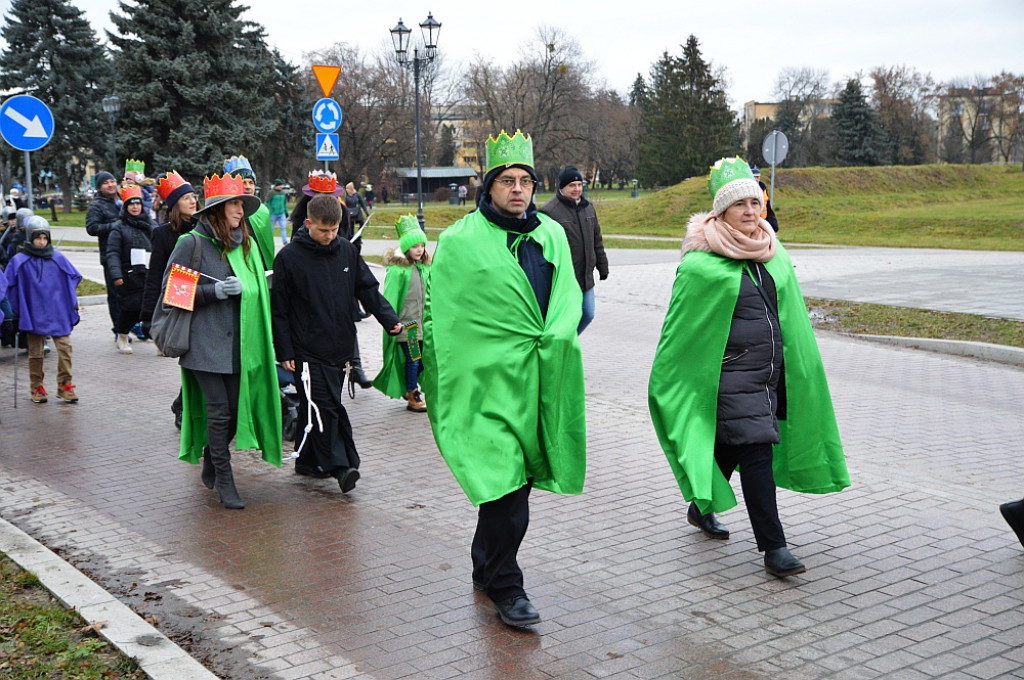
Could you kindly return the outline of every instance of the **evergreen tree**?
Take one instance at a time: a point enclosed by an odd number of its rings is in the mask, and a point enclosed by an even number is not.
[[[443,167],[451,167],[455,165],[455,159],[457,147],[453,127],[450,125],[441,125],[439,153],[437,159],[437,165]]]
[[[883,133],[877,113],[869,106],[858,79],[850,79],[840,94],[831,116],[836,162],[841,165],[856,166],[866,166],[879,165],[882,161],[882,149]]]
[[[114,60],[121,106],[118,138],[125,155],[146,161],[149,174],[175,169],[195,185],[203,176],[221,172],[224,158],[241,153],[259,166],[265,143],[281,128],[274,88],[278,64],[266,45],[262,27],[239,17],[246,8],[230,0],[132,0],[119,2],[120,14],[111,11],[111,18],[119,34],[109,36],[115,48]]]
[[[101,85],[109,76],[109,63],[84,14],[67,0],[13,0],[3,32],[8,46],[0,54],[0,88],[10,93],[31,94],[47,104],[54,116],[54,134],[48,144],[31,155],[33,171],[47,170],[56,174],[63,193],[65,213],[72,209],[74,191],[83,179],[86,164],[95,149],[101,157],[109,142],[107,122],[100,103],[105,91]]]
[[[722,83],[712,72],[710,65],[702,58],[696,36],[690,35],[683,49],[682,57],[675,57],[666,53],[652,66],[650,86],[643,87],[635,82],[631,98],[636,101],[641,113],[639,176],[642,183],[647,186],[674,184],[692,176],[705,174],[709,165],[719,158],[737,150],[737,122],[727,103]]]

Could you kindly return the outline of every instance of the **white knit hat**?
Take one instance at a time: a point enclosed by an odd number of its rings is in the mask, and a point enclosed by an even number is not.
[[[744,198],[755,198],[763,201],[763,192],[758,183],[751,179],[736,179],[722,186],[715,195],[713,201],[713,211],[718,216],[722,215],[730,205]]]

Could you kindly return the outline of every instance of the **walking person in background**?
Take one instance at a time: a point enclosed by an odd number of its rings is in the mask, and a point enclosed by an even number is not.
[[[738,503],[728,480],[739,466],[743,494],[758,549],[764,553],[765,572],[781,578],[805,572],[805,566],[790,553],[777,509],[776,486],[809,493],[836,492],[850,483],[821,358],[791,260],[768,223],[760,217],[762,193],[743,159],[727,158],[715,163],[708,180],[714,212],[692,215],[683,244],[683,253],[649,381],[649,406],[654,427],[684,498],[690,501],[686,520],[713,539],[729,539],[729,532],[714,516]]]
[[[501,620],[514,628],[538,623],[541,617],[527,595],[517,555],[529,523],[529,495],[533,487],[558,493],[582,493],[586,463],[585,398],[582,360],[577,331],[582,301],[564,231],[556,222],[537,212],[532,197],[537,178],[534,168],[532,142],[519,131],[511,138],[504,132],[486,141],[486,170],[478,208],[441,233],[431,266],[424,316],[424,355],[423,386],[433,433],[439,449],[470,501],[480,510],[471,549],[473,586],[488,593]]]
[[[423,412],[427,410],[419,389],[419,377],[422,370],[421,358],[423,315],[426,287],[431,259],[426,249],[427,238],[414,215],[404,215],[395,223],[400,246],[385,251],[381,262],[386,268],[384,296],[398,313],[404,329],[396,336],[386,333],[383,338],[383,368],[372,383],[378,389],[393,399],[406,399],[408,411]]]
[[[111,172],[101,171],[95,176],[96,192],[86,214],[86,227],[87,233],[98,238],[99,246],[99,255],[104,274],[107,293],[107,305],[112,325],[111,329],[116,339],[116,327],[119,316],[119,310],[116,291],[106,260],[108,237],[120,217],[120,209],[117,180]]]
[[[541,207],[540,211],[558,222],[564,229],[569,243],[575,274],[583,294],[582,315],[577,332],[581,334],[594,318],[596,306],[594,273],[596,269],[601,280],[606,280],[609,273],[607,257],[603,245],[602,235],[593,204],[583,196],[583,177],[575,166],[568,166],[559,173],[559,188],[555,195]]]
[[[152,232],[154,228],[149,213],[145,211],[141,187],[137,183],[121,188],[120,195],[123,203],[119,219],[110,233],[108,242],[107,263],[118,297],[119,316],[115,328],[117,335],[117,350],[122,354],[133,354],[128,334],[135,325],[140,322],[145,284],[152,246]]]
[[[237,449],[260,449],[264,461],[280,467],[282,450],[282,425],[280,395],[272,345],[269,292],[261,256],[243,220],[259,208],[259,199],[246,193],[241,178],[215,175],[204,179],[205,207],[196,213],[197,227],[179,239],[169,259],[163,279],[164,289],[173,264],[189,268],[197,246],[201,255],[196,269],[202,274],[197,282],[190,329],[189,348],[178,360],[182,370],[183,412],[179,458],[191,463],[203,462],[201,480],[207,488],[216,488],[224,508],[239,509],[246,507],[234,484],[230,445],[233,437]]]
[[[156,305],[160,302],[163,290],[163,276],[169,257],[181,235],[188,233],[194,228],[195,220],[194,216],[198,208],[198,200],[193,187],[175,170],[157,177],[156,190],[160,200],[166,208],[168,221],[155,229],[151,238],[152,248],[149,268],[147,273],[140,316],[144,334],[149,337],[153,313]],[[175,426],[181,430],[182,418],[182,395],[180,390],[172,404],[171,409],[175,419]]]
[[[52,337],[58,354],[57,385],[57,397],[69,403],[77,403],[79,398],[72,383],[72,347],[70,337],[73,327],[80,321],[76,288],[83,277],[66,257],[52,246],[48,221],[41,217],[33,216],[27,220],[28,238],[0,275],[6,278],[8,300],[18,321],[18,330],[27,333],[31,398],[34,403],[47,403],[47,393],[44,386],[44,344],[47,336]]]
[[[265,270],[271,270],[275,254],[273,229],[269,211],[267,206],[261,203],[252,215],[246,215],[244,222],[249,233],[254,239]],[[256,177],[249,161],[245,156],[238,155],[225,159],[223,169],[225,173],[242,180],[245,194],[256,198]]]
[[[275,179],[267,203],[267,207],[269,211],[271,223],[272,233],[276,225],[279,228],[282,245],[288,244],[287,225],[287,195],[283,190],[284,181],[280,179]]]
[[[364,223],[369,211],[366,202],[360,194],[356,191],[353,183],[351,181],[344,186],[345,194],[344,198],[349,215],[350,221],[348,232],[343,231],[342,236],[351,241],[355,233]]]
[[[364,198],[368,207],[368,211],[372,211],[374,205],[375,195],[372,184],[367,184],[364,188]]]

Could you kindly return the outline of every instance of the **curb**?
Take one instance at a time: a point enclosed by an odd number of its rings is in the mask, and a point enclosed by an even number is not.
[[[208,670],[163,634],[106,591],[50,550],[4,519],[0,518],[0,552],[5,554],[23,569],[35,575],[43,585],[65,606],[75,610],[89,624],[103,623],[97,632],[126,656],[133,658],[152,680],[217,680],[217,676]]]
[[[840,333],[847,337],[879,343],[947,354],[969,357],[1017,366],[1024,367],[1024,349],[1014,347],[978,342],[906,337]]]

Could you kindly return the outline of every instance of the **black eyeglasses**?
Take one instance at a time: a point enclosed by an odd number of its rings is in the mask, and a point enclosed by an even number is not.
[[[518,179],[512,178],[497,178],[495,182],[509,189],[513,188],[517,183],[525,190],[531,189],[535,184],[534,180],[528,177]]]

